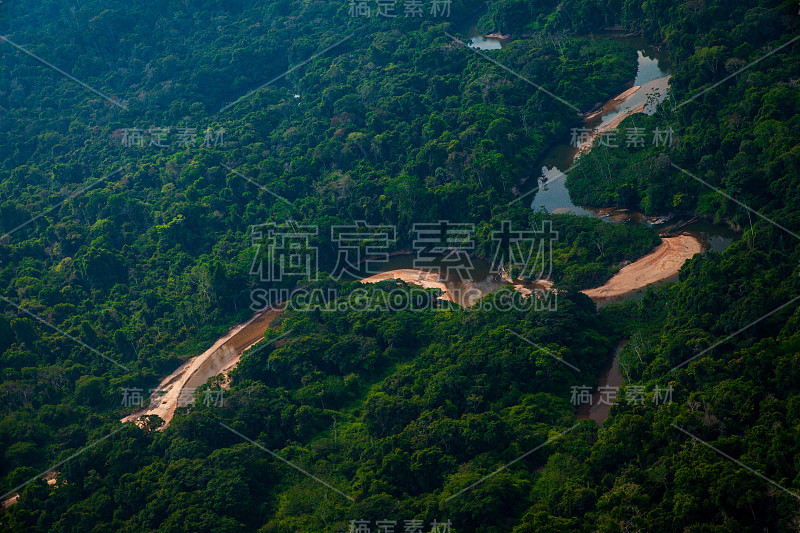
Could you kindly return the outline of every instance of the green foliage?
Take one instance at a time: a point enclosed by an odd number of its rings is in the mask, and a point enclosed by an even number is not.
[[[0,284],[3,296],[57,327],[56,331],[6,303],[0,321],[2,486],[8,491],[62,460],[54,486],[38,478],[0,518],[9,531],[342,531],[353,519],[451,519],[456,531],[787,531],[796,519],[796,500],[672,427],[679,426],[791,490],[798,491],[798,319],[795,305],[762,318],[798,294],[798,253],[792,237],[675,168],[673,163],[796,233],[799,229],[797,43],[773,53],[730,80],[724,78],[789,41],[796,30],[796,4],[759,1],[500,1],[491,3],[480,27],[512,34],[558,32],[558,46],[520,38],[491,57],[582,110],[620,91],[632,77],[635,58],[629,48],[587,34],[617,23],[667,47],[674,67],[670,100],[651,118],[636,114],[622,125],[675,130],[678,143],[668,149],[592,149],[566,182],[577,204],[642,208],[646,213],[691,212],[747,229],[742,239],[723,254],[707,253],[688,262],[677,284],[648,291],[640,300],[601,309],[575,290],[597,285],[660,243],[654,230],[562,215],[548,216],[507,205],[544,150],[577,123],[576,111],[446,37],[458,23],[472,22],[481,2],[453,2],[453,19],[352,19],[346,2],[176,2],[111,6],[95,0],[0,4],[0,33],[129,107],[125,111],[44,67],[7,43],[0,44],[0,229]],[[321,273],[333,268],[329,226],[361,220],[398,226],[397,250],[410,248],[412,223],[445,220],[476,223],[476,256],[491,260],[491,233],[506,219],[523,228],[540,228],[547,217],[557,232],[551,276],[561,291],[556,312],[467,312],[442,309],[401,312],[285,313],[266,336],[277,341],[246,353],[233,375],[223,408],[196,403],[180,410],[165,431],[156,416],[91,446],[118,426],[122,387],[151,387],[250,313],[251,226],[271,222],[318,225]],[[592,384],[621,338],[620,362],[627,385],[674,386],[675,405],[618,405],[600,432],[589,421],[539,449],[575,422],[569,387]],[[122,129],[160,127],[226,129],[222,146],[121,147]],[[224,428],[221,421],[354,498],[352,503]],[[582,369],[579,375],[513,334],[523,336]],[[535,452],[451,500],[457,493],[533,448]],[[229,108],[221,108],[288,70],[284,77]],[[386,283],[371,288],[378,294],[404,286]]]

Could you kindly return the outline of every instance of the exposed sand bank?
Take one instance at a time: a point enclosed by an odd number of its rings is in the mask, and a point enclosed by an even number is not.
[[[604,285],[596,288],[580,291],[596,301],[601,301],[611,298],[623,296],[654,283],[665,280],[677,274],[685,262],[696,254],[702,252],[702,243],[696,238],[689,235],[680,235],[675,237],[667,237],[662,239],[662,243],[651,253],[631,264],[624,267]]]
[[[521,294],[524,296],[530,296],[533,292],[533,288],[528,285],[519,283],[511,278],[505,271],[501,275],[502,279],[510,285]],[[539,280],[532,284],[537,288],[545,290],[549,290],[553,287],[553,282],[549,280]]]
[[[583,154],[589,151],[596,141],[598,137],[604,133],[616,130],[621,123],[629,116],[637,113],[641,113],[645,108],[645,104],[633,108],[628,112],[622,113],[613,119],[593,130],[589,134],[589,139],[579,147],[578,154]]]
[[[443,293],[442,299],[452,302],[454,302],[453,294],[448,288],[443,277],[436,273],[413,269],[399,269],[384,272],[362,279],[360,283],[376,283],[390,279],[398,279],[410,284],[416,285],[425,288],[429,288],[440,289]]]
[[[595,301],[601,301],[630,294],[651,284],[666,280],[678,274],[685,261],[702,251],[702,244],[696,237],[689,235],[680,235],[673,237],[664,237],[660,245],[651,253],[624,267],[603,286],[581,291]],[[435,288],[443,291],[443,299],[453,302],[455,296],[442,277],[435,273],[412,269],[399,269],[381,273],[362,280],[362,283],[374,283],[389,279],[399,279],[408,283],[426,288]],[[526,297],[532,293],[531,287],[511,279],[506,275],[502,275],[502,279]],[[542,280],[537,282],[536,286],[548,290],[554,285],[551,281]]]
[[[592,129],[588,134],[588,140],[579,146],[576,157],[587,153],[596,142],[599,137],[605,133],[615,131],[625,119],[632,115],[643,112],[651,114],[654,104],[661,100],[656,97],[656,93],[666,92],[665,88],[671,76],[666,76],[651,81],[639,86],[634,86],[618,95],[604,104],[602,108],[586,116],[582,122]],[[617,115],[606,122],[592,128],[591,125],[597,122],[605,114],[609,114],[615,111],[619,111]],[[652,102],[648,100],[649,95],[653,98]],[[619,137],[615,143],[620,142]]]
[[[629,97],[638,91],[642,86],[632,86],[631,88],[618,95],[604,104],[601,108],[585,116],[583,121],[589,121],[600,117],[606,110],[606,106],[612,105],[618,105],[624,102]]]
[[[205,383],[208,379],[234,367],[243,353],[262,339],[267,328],[274,318],[282,312],[277,309],[269,309],[257,314],[245,323],[236,326],[218,340],[205,352],[187,361],[159,384],[158,389],[161,394],[151,398],[152,403],[143,409],[123,418],[122,422],[134,421],[146,415],[159,415],[167,424],[171,421],[180,399],[185,402],[190,391]]]
[[[43,475],[43,478],[46,482],[48,486],[52,486],[56,484],[56,476],[60,472],[50,471]],[[17,503],[19,500],[20,495],[18,493],[14,493],[14,494],[2,502],[2,508],[7,508]]]
[[[256,315],[248,321],[233,328],[203,353],[187,361],[161,382],[158,388],[163,394],[151,405],[122,419],[123,422],[134,421],[145,415],[156,414],[169,424],[180,400],[186,401],[185,394],[203,384],[210,378],[233,368],[246,350],[261,340],[270,323],[282,313],[282,309],[270,309]],[[681,235],[674,237],[668,237],[650,254],[623,268],[603,286],[581,291],[597,302],[627,295],[650,284],[665,280],[677,274],[687,259],[702,251],[702,245],[696,238],[688,235]],[[396,269],[364,278],[361,283],[375,283],[390,279],[398,279],[413,285],[442,290],[442,300],[455,302],[459,299],[440,274],[414,269]],[[462,302],[468,306],[481,297],[497,289],[500,285],[488,285],[484,288],[476,283],[467,288],[469,295],[468,301]],[[526,296],[533,294],[532,284],[523,284],[502,275],[502,280]],[[546,289],[552,288],[552,282],[540,281],[533,285]]]
[[[360,281],[364,283],[374,283],[390,279],[398,279],[410,284],[426,288],[435,288],[444,291],[441,299],[456,303],[465,307],[470,307],[483,297],[497,290],[504,285],[511,285],[524,296],[530,296],[535,288],[544,289],[550,289],[553,285],[552,281],[542,280],[524,284],[510,278],[506,273],[501,273],[500,280],[478,282],[467,280],[460,282],[456,288],[447,284],[445,279],[436,273],[414,269],[398,269],[380,273]]]

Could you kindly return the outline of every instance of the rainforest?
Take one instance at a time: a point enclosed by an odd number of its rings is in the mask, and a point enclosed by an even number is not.
[[[173,0],[121,3],[92,0],[1,1],[0,15],[0,532],[237,532],[292,533],[777,532],[800,531],[800,5],[794,0]]]

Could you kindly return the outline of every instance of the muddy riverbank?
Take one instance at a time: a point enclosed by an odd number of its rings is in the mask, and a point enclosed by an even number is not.
[[[581,291],[598,303],[626,296],[653,284],[675,278],[686,260],[703,251],[702,243],[695,237],[690,235],[679,235],[679,236],[663,238],[661,244],[652,252],[633,263],[625,266],[605,284],[596,288]]]
[[[158,395],[148,407],[123,418],[123,422],[137,420],[144,415],[157,414],[169,424],[180,401],[186,402],[188,392],[205,383],[209,378],[228,371],[236,365],[244,352],[262,339],[266,330],[282,310],[270,309],[233,328],[203,353],[187,361],[160,383]],[[582,291],[598,303],[626,296],[651,284],[675,277],[686,259],[703,250],[703,243],[691,234],[665,238],[663,243],[650,254],[625,267],[604,286]],[[549,282],[531,284],[491,274],[485,267],[477,271],[465,282],[445,279],[436,273],[405,267],[404,262],[413,262],[409,256],[400,255],[391,258],[386,271],[366,278],[362,282],[373,283],[388,279],[400,279],[408,283],[428,288],[441,289],[442,298],[466,307],[472,306],[477,299],[504,286],[513,285],[522,295],[530,295],[535,288],[550,288]],[[629,115],[645,111],[644,102],[652,100],[653,92],[666,94],[670,73],[668,67],[658,55],[651,55],[639,50],[639,71],[630,88],[607,102],[597,113],[584,118],[584,123],[597,133],[612,129]],[[550,167],[544,163],[539,181],[541,187],[531,207],[543,206],[550,212],[573,211],[614,221],[618,213],[603,213],[601,209],[592,211],[573,206],[562,180],[557,180],[552,189],[548,189],[548,183],[555,173],[567,168],[578,154],[578,148],[558,146],[554,151],[559,160]],[[499,48],[501,44],[498,40],[484,45]],[[556,197],[548,197],[548,190],[557,192]]]
[[[598,389],[592,394],[591,403],[583,403],[579,407],[575,418],[587,420],[593,420],[598,426],[602,426],[608,417],[610,413],[611,404],[619,400],[619,392],[623,382],[623,377],[620,371],[619,353],[628,341],[624,341],[617,346],[611,363],[600,375],[598,379]],[[604,394],[603,391],[611,392],[615,394]]]
[[[201,354],[188,360],[161,382],[157,388],[157,393],[149,399],[149,406],[123,418],[121,422],[135,421],[146,415],[159,415],[166,423],[170,422],[178,405],[186,403],[194,389],[205,383],[208,379],[233,368],[246,350],[263,339],[265,332],[269,325],[282,311],[277,309],[269,309],[256,314],[247,322],[237,325],[220,338],[207,350]]]

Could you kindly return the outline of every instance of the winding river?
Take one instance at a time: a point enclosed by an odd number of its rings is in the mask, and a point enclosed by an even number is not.
[[[570,145],[570,139],[565,139],[550,148],[541,159],[529,182],[538,183],[539,188],[532,200],[531,207],[555,214],[566,213],[596,217],[610,223],[624,223],[649,224],[670,235],[662,239],[662,244],[645,257],[625,267],[603,286],[582,291],[600,305],[624,298],[633,298],[650,284],[674,280],[685,260],[709,248],[720,252],[733,241],[737,234],[723,226],[679,218],[651,220],[638,212],[608,208],[602,209],[578,206],[572,202],[561,173],[570,167],[582,151]],[[126,417],[122,421],[134,421],[145,415],[157,414],[169,424],[184,391],[197,387],[218,374],[225,374],[235,367],[244,352],[262,339],[267,328],[282,311],[278,309],[269,309],[256,314],[248,321],[233,328],[204,353],[187,361],[160,383],[159,388],[163,394],[146,408]],[[548,282],[531,283],[499,277],[491,273],[488,263],[475,259],[466,281],[443,278],[436,273],[413,269],[413,257],[401,254],[392,257],[385,271],[361,281],[370,284],[387,279],[400,279],[415,285],[442,289],[444,298],[468,308],[478,298],[510,283],[524,295],[537,288],[546,289],[553,285]],[[671,72],[667,60],[641,40],[628,38],[623,41],[638,49],[638,72],[624,92],[605,103],[601,109],[584,119],[585,127],[600,131],[614,128],[626,117],[639,112],[650,113],[654,109],[646,104],[653,98],[659,101],[665,97]],[[610,366],[600,377],[602,384],[618,386],[623,382],[618,363],[618,350]],[[499,50],[507,41],[496,38],[479,36],[473,31],[470,44],[484,50]],[[608,415],[607,408],[579,412],[577,416],[594,419],[600,425]]]

